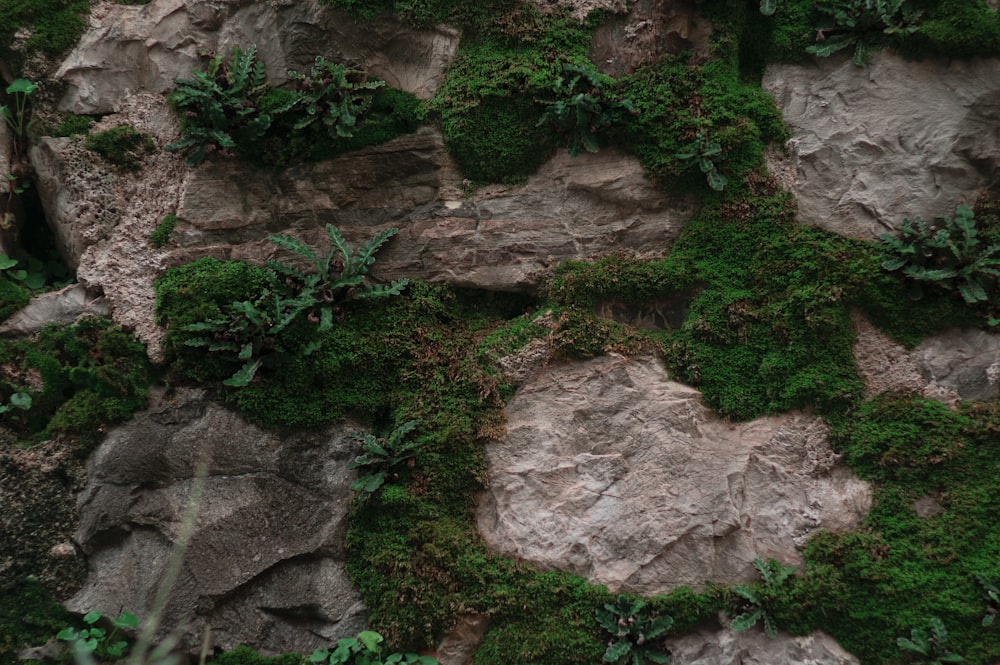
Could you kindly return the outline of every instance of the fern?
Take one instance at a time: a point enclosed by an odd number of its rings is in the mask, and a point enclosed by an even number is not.
[[[765,633],[772,639],[777,636],[777,626],[769,607],[796,569],[782,566],[772,558],[766,562],[758,558],[752,563],[761,575],[761,581],[752,585],[742,584],[734,585],[732,592],[744,600],[740,613],[733,618],[730,624],[731,629],[738,632],[750,629],[759,622],[763,622]]]

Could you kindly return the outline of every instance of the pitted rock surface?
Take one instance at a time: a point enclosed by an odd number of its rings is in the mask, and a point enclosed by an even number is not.
[[[818,418],[798,413],[765,418],[746,423],[727,423],[709,412],[694,389],[670,380],[658,360],[612,356],[547,368],[535,373],[518,391],[508,407],[508,436],[487,448],[490,483],[477,508],[478,527],[486,541],[500,552],[547,568],[567,570],[611,589],[649,595],[663,593],[682,585],[698,586],[707,581],[732,582],[755,579],[754,558],[774,558],[788,565],[802,562],[798,549],[815,530],[846,530],[859,524],[871,504],[871,488],[838,463],[827,442],[828,429]]]
[[[170,557],[181,536],[200,465],[206,465],[207,475],[180,571],[164,611],[162,633],[180,629],[182,648],[199,649],[204,626],[211,626],[212,646],[228,649],[249,643],[266,653],[308,652],[365,629],[366,611],[343,568],[343,536],[353,473],[346,468],[357,444],[342,426],[283,437],[258,429],[192,391],[181,391],[177,397],[139,415],[111,432],[91,459],[88,486],[79,499],[80,523],[76,538],[88,558],[90,572],[85,587],[67,604],[71,609],[116,615],[123,607],[142,617],[151,616],[157,592],[167,573]]]
[[[757,628],[744,632],[735,632],[726,627],[716,631],[704,630],[668,642],[672,665],[859,665],[859,660],[839,646],[834,639],[822,632],[815,632],[802,636],[794,636],[781,632],[773,639]]]
[[[205,62],[200,53],[228,53],[235,45],[245,49],[255,44],[272,86],[286,82],[288,69],[306,72],[318,55],[335,62],[348,62],[361,67],[375,77],[423,98],[429,98],[441,81],[458,47],[459,34],[450,28],[416,31],[386,17],[359,25],[344,14],[311,0],[278,0],[267,2],[236,0],[159,0],[142,6],[103,3],[92,13],[90,26],[55,76],[67,83],[67,91],[60,104],[63,109],[81,114],[105,114],[117,111],[124,91],[163,93],[173,91],[175,78],[187,78]]]
[[[801,221],[845,235],[873,239],[896,228],[904,217],[930,219],[953,212],[958,202],[974,203],[978,189],[996,181],[1000,158],[1000,59],[990,58],[909,61],[887,50],[874,54],[865,67],[856,67],[847,55],[820,59],[805,65],[769,64],[761,85],[774,96],[791,131],[787,160],[771,160],[770,168],[796,196]]]

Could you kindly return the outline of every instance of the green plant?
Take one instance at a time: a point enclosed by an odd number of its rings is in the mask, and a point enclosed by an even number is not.
[[[166,214],[163,218],[155,230],[151,233],[150,238],[151,244],[158,249],[164,247],[169,241],[170,236],[176,226],[177,218],[175,214]]]
[[[817,6],[818,10],[832,19],[832,23],[820,27],[817,32],[818,43],[806,48],[809,53],[822,57],[826,57],[848,46],[855,46],[853,61],[856,66],[863,66],[871,49],[882,39],[881,35],[911,34],[919,30],[919,20],[922,14],[911,6],[908,0],[821,0]]]
[[[354,438],[362,443],[363,452],[350,463],[349,469],[362,469],[363,473],[351,484],[351,489],[370,495],[376,491],[389,479],[396,479],[399,474],[391,474],[394,467],[401,463],[414,457],[420,442],[412,441],[403,441],[404,437],[416,427],[418,421],[410,420],[397,427],[386,437],[377,437],[370,433],[355,433]]]
[[[61,122],[52,132],[53,136],[60,137],[70,137],[87,134],[95,121],[93,117],[85,115],[80,115],[72,113],[67,113]]]
[[[617,665],[642,665],[647,662],[661,664],[669,662],[669,656],[663,652],[662,637],[673,624],[673,618],[666,615],[655,618],[650,617],[645,607],[645,602],[639,599],[632,599],[624,595],[619,595],[614,603],[607,603],[595,611],[597,621],[612,637],[603,656],[603,661]]]
[[[294,103],[296,107],[303,107],[304,113],[294,125],[295,130],[304,129],[319,120],[333,137],[350,138],[359,119],[371,105],[373,93],[385,85],[383,81],[368,80],[365,72],[327,61],[321,57],[317,57],[308,76],[292,71],[288,71],[289,78],[298,81],[298,95]]]
[[[6,87],[6,94],[15,96],[15,105],[13,109],[7,105],[0,106],[0,114],[11,128],[16,136],[20,138],[26,136],[27,125],[26,121],[27,115],[27,98],[38,89],[37,85],[26,79],[21,78],[15,80]]]
[[[309,658],[310,663],[328,663],[332,665],[391,665],[395,664],[418,665],[437,665],[438,661],[430,656],[419,655],[412,653],[399,653],[383,654],[383,646],[384,638],[379,633],[372,631],[362,631],[357,637],[349,638],[341,638],[333,649],[317,649]]]
[[[760,0],[760,11],[762,15],[769,16],[775,13],[777,5],[777,0]]]
[[[19,195],[25,192],[30,186],[30,181],[22,178],[12,173],[7,173],[3,175],[10,183],[10,193]]]
[[[342,319],[344,313],[343,304],[351,299],[371,299],[399,295],[408,283],[407,279],[396,280],[387,285],[374,284],[366,279],[369,267],[375,262],[374,255],[382,245],[399,231],[394,227],[379,232],[355,251],[349,248],[340,231],[328,223],[326,229],[330,247],[326,254],[322,256],[300,240],[287,235],[271,235],[270,240],[278,246],[307,260],[315,270],[307,273],[289,264],[271,259],[266,265],[283,279],[283,283],[287,289],[298,297],[308,299],[311,318],[318,322],[321,333],[332,328],[333,321]]]
[[[106,160],[124,170],[134,172],[140,170],[143,157],[155,150],[155,144],[150,137],[127,125],[121,125],[87,136],[84,144],[86,148],[99,154]]]
[[[745,600],[742,607],[743,611],[732,620],[730,628],[735,631],[743,631],[749,629],[759,621],[763,620],[765,632],[769,637],[774,638],[777,634],[777,627],[768,607],[769,601],[774,592],[778,591],[795,570],[795,567],[783,567],[776,561],[771,559],[766,562],[758,558],[753,561],[755,567],[760,572],[763,584],[757,583],[753,585],[739,584],[733,587],[733,592]]]
[[[257,50],[254,44],[245,50],[234,46],[227,60],[222,54],[216,55],[208,64],[205,71],[192,71],[192,78],[175,80],[179,87],[171,96],[171,102],[182,117],[182,138],[165,149],[173,151],[190,150],[186,162],[190,165],[196,165],[203,161],[210,152],[218,152],[236,148],[238,142],[255,140],[263,136],[271,124],[271,115],[259,112],[258,105],[267,88],[264,65],[256,58]]]
[[[72,627],[68,627],[62,630],[56,635],[57,639],[70,643],[70,647],[75,651],[94,655],[99,658],[105,659],[109,658],[116,659],[123,656],[128,646],[127,640],[117,639],[120,629],[134,629],[138,627],[138,619],[134,614],[124,611],[112,621],[112,628],[110,632],[97,625],[103,615],[97,611],[92,611],[83,616],[83,622],[90,627],[78,631]]]
[[[980,624],[985,627],[991,626],[994,622],[997,612],[1000,611],[1000,582],[980,574],[976,576],[977,580],[982,586],[986,592],[988,604],[986,612]]]
[[[684,151],[675,155],[676,159],[681,160],[681,167],[687,169],[697,165],[706,176],[709,186],[716,191],[722,191],[729,180],[719,171],[715,162],[722,152],[722,146],[718,141],[710,140],[705,130],[699,130],[694,141],[686,147]]]
[[[0,415],[13,409],[26,410],[30,409],[32,404],[32,398],[27,392],[15,392],[10,397],[9,404],[0,404]]]
[[[566,64],[562,75],[557,78],[551,90],[557,99],[537,100],[547,108],[536,126],[550,125],[567,138],[570,156],[576,156],[582,148],[590,152],[597,152],[599,147],[597,136],[613,124],[617,115],[623,112],[635,113],[635,107],[629,99],[614,100],[608,97],[606,87],[610,79],[601,75],[591,68]]]
[[[32,290],[37,290],[43,288],[45,284],[46,278],[44,271],[37,266],[32,266],[29,264],[27,268],[22,268],[15,270],[11,270],[21,262],[17,259],[8,256],[0,251],[0,275],[11,281],[15,281],[20,283],[25,287]]]
[[[964,662],[964,658],[951,652],[948,648],[948,635],[943,623],[939,618],[933,617],[930,621],[930,631],[923,628],[912,628],[910,638],[902,637],[897,638],[897,645],[904,650],[923,656],[919,661],[928,665],[941,665],[945,663],[959,663]]]
[[[913,222],[905,218],[900,227],[901,238],[897,238],[889,234],[882,234],[880,238],[892,255],[881,263],[883,268],[889,271],[902,270],[904,276],[911,280],[911,297],[918,300],[923,294],[921,284],[926,283],[948,290],[956,290],[968,304],[975,304],[990,301],[996,296],[997,278],[1000,274],[1000,244],[984,245],[979,236],[973,211],[964,205],[959,205],[953,217],[940,217],[938,224],[929,226],[919,217]]]

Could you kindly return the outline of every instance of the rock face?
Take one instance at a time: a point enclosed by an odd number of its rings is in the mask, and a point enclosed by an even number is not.
[[[183,648],[200,648],[203,627],[211,626],[212,646],[228,649],[248,643],[265,652],[307,652],[364,629],[367,613],[343,569],[343,528],[352,494],[348,488],[354,473],[346,469],[357,444],[341,426],[282,438],[254,427],[191,391],[133,418],[130,422],[112,431],[90,460],[89,483],[79,500],[80,524],[76,539],[88,557],[90,573],[85,587],[67,605],[80,612],[96,609],[114,616],[123,607],[143,618],[152,615],[157,589],[168,574],[169,560],[183,529],[199,465],[207,464],[207,477],[181,567],[163,612],[162,631],[180,630]]]
[[[70,325],[77,322],[83,318],[95,316],[106,316],[110,313],[105,299],[88,293],[86,288],[79,284],[73,284],[54,292],[49,292],[33,297],[28,305],[3,321],[0,325],[0,335],[33,335],[49,324]]]
[[[139,6],[115,4],[109,0],[94,8],[89,29],[55,75],[69,85],[61,104],[62,109],[83,114],[106,114],[117,110],[124,91],[162,93],[173,90],[176,77],[187,77],[204,62],[199,53],[227,53],[235,46],[246,48],[255,43],[273,85],[285,82],[287,70],[307,71],[316,56],[360,66],[379,79],[427,99],[440,82],[458,46],[458,33],[447,28],[419,31],[407,28],[389,19],[378,19],[360,27],[344,14],[320,5],[314,0],[278,0],[271,2],[248,2],[244,0],[163,0]]]
[[[762,86],[774,96],[791,131],[787,160],[772,160],[771,169],[797,197],[801,221],[846,235],[874,239],[881,233],[894,229],[904,217],[928,219],[953,212],[958,202],[974,203],[978,188],[995,181],[1000,163],[1000,62],[996,59],[906,61],[888,50],[875,54],[865,68],[855,67],[847,55],[821,59],[810,65],[768,65]]]
[[[889,338],[861,317],[855,317],[859,336],[854,347],[859,371],[869,394],[893,390],[916,391],[926,397],[953,404],[959,400],[990,400],[1000,393],[1000,335],[977,329],[954,329],[926,339],[910,351]]]
[[[768,638],[759,628],[739,633],[724,628],[717,631],[704,630],[669,642],[671,657],[670,662],[675,665],[771,665],[782,664],[835,665],[856,665],[860,662],[824,633],[817,632],[804,636],[793,636],[780,632],[775,639]]]
[[[752,562],[757,556],[796,565],[801,560],[796,548],[818,529],[843,530],[859,524],[871,503],[871,488],[838,463],[826,441],[827,427],[816,417],[793,414],[734,425],[720,420],[702,405],[698,391],[671,381],[658,361],[608,357],[544,369],[523,385],[508,406],[508,438],[487,448],[491,483],[476,511],[479,528],[487,543],[503,553],[551,569],[563,569],[613,589],[652,596],[682,585],[698,586],[707,581],[732,582],[755,579]]]

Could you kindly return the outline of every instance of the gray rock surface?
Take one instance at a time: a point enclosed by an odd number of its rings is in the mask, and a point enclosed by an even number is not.
[[[180,540],[199,465],[207,465],[207,477],[181,567],[164,610],[161,633],[178,630],[183,648],[198,649],[204,627],[210,625],[212,645],[227,649],[247,643],[266,653],[293,651],[305,653],[365,628],[366,611],[343,569],[343,535],[353,473],[346,468],[357,446],[342,426],[282,437],[247,424],[238,416],[206,400],[197,391],[183,391],[110,432],[90,461],[89,482],[79,501],[80,525],[75,539],[88,557],[89,575],[85,587],[67,604],[72,610],[115,614],[124,607],[142,618],[152,616],[157,589],[167,576],[171,554]]]
[[[996,181],[1000,159],[1000,61],[994,58],[908,61],[888,50],[874,54],[865,68],[855,67],[848,56],[835,56],[804,65],[769,64],[762,86],[774,96],[791,131],[787,160],[771,159],[770,168],[796,196],[801,221],[845,235],[873,239],[897,226],[904,217],[920,217],[929,221],[938,215],[951,214],[959,202],[974,203],[978,188]]]
[[[854,352],[859,372],[869,394],[893,390],[914,391],[926,397],[953,404],[960,400],[982,401],[995,398],[1000,392],[1000,334],[974,329],[952,329],[926,339],[910,351],[891,339],[862,317],[856,315],[855,322],[858,332]]]
[[[255,43],[273,85],[286,82],[288,69],[307,72],[316,56],[358,65],[389,84],[428,99],[441,80],[458,46],[458,33],[448,28],[420,31],[406,28],[386,17],[361,25],[313,0],[275,0],[263,3],[243,0],[160,0],[144,5],[122,5],[106,0],[95,7],[91,15],[91,25],[55,75],[67,83],[67,91],[60,104],[64,110],[86,114],[105,114],[117,111],[124,91],[162,93],[173,90],[175,78],[187,77],[204,62],[199,53],[227,53],[235,46],[246,48]]]
[[[0,325],[0,335],[32,335],[51,323],[62,325],[70,325],[85,317],[96,316],[107,316],[110,312],[105,298],[88,293],[86,288],[80,284],[72,284],[59,290],[34,296],[26,306],[3,321]]]
[[[871,488],[838,463],[827,442],[827,427],[816,417],[792,413],[739,424],[725,422],[709,412],[694,389],[671,381],[658,361],[612,356],[546,368],[533,375],[519,390],[508,407],[507,439],[487,447],[490,486],[479,502],[476,521],[485,540],[500,552],[547,568],[566,570],[613,589],[648,595],[663,593],[682,585],[698,586],[707,581],[732,582],[755,579],[752,562],[757,556],[795,565],[801,561],[798,548],[816,529],[843,530],[858,525],[871,504]]]
[[[803,636],[794,636],[779,632],[777,638],[771,639],[758,629],[737,633],[727,627],[715,631],[703,630],[669,642],[672,665],[858,665],[859,660],[843,649],[829,636],[821,632],[816,632]]]

